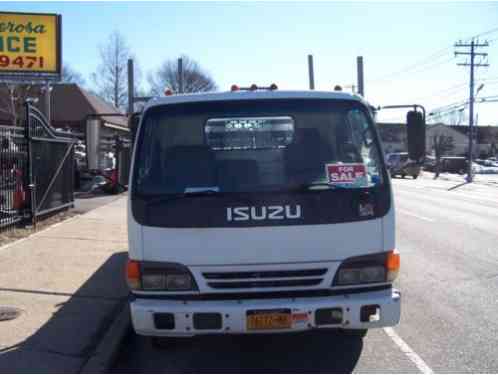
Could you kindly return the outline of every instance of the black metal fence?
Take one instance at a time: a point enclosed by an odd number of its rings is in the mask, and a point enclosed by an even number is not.
[[[23,220],[25,216],[27,205],[29,198],[27,191],[28,187],[26,183],[28,170],[27,147],[27,143],[23,129],[18,127],[0,126],[0,226],[0,230],[13,226]]]
[[[24,127],[0,126],[0,230],[4,231],[14,227],[20,223],[36,224],[36,220],[41,216],[72,206],[74,202],[74,149],[75,139],[68,134],[58,132],[48,124],[42,113],[36,107],[26,103],[25,123]]]
[[[70,137],[69,133],[60,133],[50,126],[40,111],[28,103],[26,108],[28,148],[29,182],[31,189],[31,210],[33,219],[50,212],[74,205],[74,145],[77,139]]]

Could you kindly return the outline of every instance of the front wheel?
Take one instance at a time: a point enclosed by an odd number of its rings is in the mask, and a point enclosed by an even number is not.
[[[413,179],[417,179],[418,177],[418,175],[413,175],[413,177],[412,175]]]

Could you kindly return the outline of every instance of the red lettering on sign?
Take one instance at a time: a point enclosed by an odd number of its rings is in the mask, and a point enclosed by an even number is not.
[[[332,184],[341,183],[353,183],[356,179],[366,177],[366,168],[364,164],[356,163],[358,164],[330,164],[326,165],[327,172],[328,182]]]

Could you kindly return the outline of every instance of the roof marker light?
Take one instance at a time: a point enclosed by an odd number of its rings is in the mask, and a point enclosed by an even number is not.
[[[166,89],[164,93],[166,95],[164,96],[169,96],[173,95],[173,91],[170,89]]]
[[[250,90],[252,91],[256,91],[258,88],[259,87],[255,84],[253,84],[250,86]]]
[[[277,90],[278,88],[278,86],[274,83],[273,82],[270,86],[270,90],[274,91],[272,90]]]
[[[240,89],[240,87],[238,85],[234,84],[231,86],[231,90],[232,92],[237,91],[241,90]]]

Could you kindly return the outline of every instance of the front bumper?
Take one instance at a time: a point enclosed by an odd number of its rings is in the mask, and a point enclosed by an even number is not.
[[[366,329],[398,325],[400,317],[400,307],[401,297],[399,291],[394,289],[387,289],[379,291],[323,297],[236,300],[192,301],[151,299],[138,297],[130,302],[132,324],[137,334],[148,336],[191,336],[205,334],[232,334],[257,333],[295,332],[313,329],[329,328]],[[252,310],[277,310],[280,309],[290,309],[292,314],[292,328],[275,330],[247,330],[247,311]],[[216,329],[195,329],[193,316],[197,313],[212,313],[221,315],[221,326]],[[316,314],[317,309],[340,308],[343,314],[341,322],[337,324],[317,324]],[[174,315],[174,328],[168,329],[157,329],[154,314],[168,313]],[[361,308],[368,305],[378,305],[380,313],[375,321],[361,321]]]

